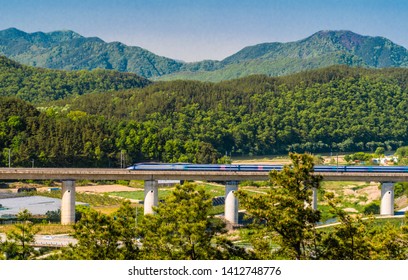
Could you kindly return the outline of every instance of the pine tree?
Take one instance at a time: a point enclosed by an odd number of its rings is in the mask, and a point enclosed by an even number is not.
[[[141,242],[143,243],[142,251],[144,259],[181,260],[209,260],[216,259],[249,258],[245,251],[236,247],[229,241],[219,235],[224,232],[224,223],[220,220],[209,216],[209,211],[212,206],[210,197],[208,193],[201,189],[197,189],[196,185],[187,183],[183,185],[177,185],[173,193],[155,208],[155,214],[145,216],[140,227]]]
[[[26,209],[25,209],[17,214],[17,218],[19,222],[15,226],[16,229],[7,234],[7,240],[3,243],[1,247],[6,259],[23,260],[27,260],[33,258],[35,255],[35,250],[32,245],[35,241],[35,235],[38,231],[38,228],[34,227],[33,223],[29,220],[32,218],[32,214]]]
[[[319,188],[322,178],[313,174],[313,157],[306,154],[289,154],[293,164],[284,166],[282,171],[273,170],[270,174],[270,188],[267,194],[262,194],[250,195],[246,192],[240,190],[236,193],[241,205],[247,212],[247,213],[261,229],[255,236],[253,243],[254,249],[258,257],[263,259],[276,258],[303,259],[315,258],[317,250],[317,241],[320,235],[316,232],[315,225],[320,220],[320,212],[312,209],[311,204],[312,188]]]

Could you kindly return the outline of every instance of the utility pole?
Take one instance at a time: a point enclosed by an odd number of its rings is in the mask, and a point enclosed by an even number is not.
[[[122,170],[123,166],[123,153],[121,149],[120,154],[120,167]]]
[[[337,173],[338,171],[339,164],[338,161],[338,151],[337,153]]]
[[[9,164],[8,166],[10,169],[11,165],[11,150],[12,149],[8,148],[9,151],[8,156]]]
[[[121,150],[120,155],[120,166],[121,168],[125,168],[126,166],[126,150]]]

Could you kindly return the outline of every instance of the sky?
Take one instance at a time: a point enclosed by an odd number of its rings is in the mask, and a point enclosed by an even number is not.
[[[32,0],[0,0],[0,30],[14,27],[26,32],[49,32],[59,30],[72,30],[86,37],[98,37],[107,42],[118,41],[130,46],[139,46],[159,55],[188,62],[210,59],[221,60],[248,46],[266,42],[287,42],[301,40],[321,30],[349,30],[362,35],[385,37],[398,44],[408,48],[408,1],[403,0],[194,0]]]

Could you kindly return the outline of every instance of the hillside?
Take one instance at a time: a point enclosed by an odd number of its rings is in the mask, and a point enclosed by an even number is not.
[[[99,167],[120,166],[121,153],[125,153],[126,162],[149,161],[207,163],[223,162],[223,156],[227,153],[233,156],[282,154],[294,152],[328,153],[332,152],[375,151],[377,147],[384,147],[387,152],[408,144],[408,69],[364,69],[341,66],[318,69],[282,77],[270,77],[259,75],[217,83],[186,81],[156,82],[145,87],[114,92],[85,94],[43,104],[41,108],[36,108],[20,100],[0,97],[0,151],[6,151],[11,146],[15,164],[29,166],[34,158],[37,166],[68,166]],[[0,164],[6,165],[8,158],[6,152],[0,154]]]
[[[172,59],[155,55],[147,50],[134,46],[130,46],[117,42],[107,43],[100,39],[95,37],[86,38],[72,31],[58,31],[47,33],[40,32],[26,33],[14,28],[0,31],[0,53],[23,64],[54,69],[76,70],[81,69],[112,69],[122,72],[133,72],[143,77],[159,80],[187,79],[191,80],[214,81],[228,80],[255,74],[262,74],[270,76],[281,76],[306,70],[320,68],[335,65],[343,65],[373,68],[400,67],[408,67],[408,50],[382,37],[363,36],[349,31],[320,31],[307,38],[298,41],[285,43],[274,42],[255,45],[246,47],[221,61],[208,60],[192,63],[185,63]]]
[[[218,81],[232,79],[242,77],[253,74],[263,74],[271,76],[281,76],[307,70],[321,68],[334,65],[343,65],[373,68],[400,67],[408,67],[408,51],[403,47],[398,45],[383,37],[376,37],[364,36],[348,31],[320,31],[305,39],[299,41],[286,43],[265,43],[245,48],[233,55],[215,64],[213,69],[205,71],[192,71],[187,68],[184,72],[177,73],[161,78],[166,80],[177,79],[191,79],[209,81]]]
[[[116,71],[100,70],[87,71],[83,70],[77,71],[68,71],[44,69],[22,65],[0,55],[0,96],[13,96],[28,101],[36,103],[43,102],[65,98],[71,96],[76,96],[88,93],[127,89],[143,87],[149,84],[149,80],[130,73],[121,73]]]
[[[79,70],[81,69],[90,70],[99,68],[104,69],[135,73],[143,77],[147,78],[159,76],[177,71],[181,67],[181,63],[174,60],[159,56],[139,47],[131,47],[118,42],[107,43],[97,37],[86,38],[72,31],[58,31],[47,33],[40,32],[30,33],[26,33],[14,28],[4,30],[0,31],[0,53],[23,64],[54,69],[71,70]]]

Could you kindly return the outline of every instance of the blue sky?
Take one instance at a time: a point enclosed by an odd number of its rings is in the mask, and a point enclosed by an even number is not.
[[[13,27],[29,32],[41,31],[46,32],[65,29],[72,30],[86,37],[96,36],[107,42],[119,41],[129,45],[142,47],[159,55],[186,61],[197,61],[205,59],[222,59],[247,46],[265,42],[287,42],[303,39],[320,30],[349,30],[364,35],[385,37],[396,43],[408,48],[408,1],[402,0],[275,0],[114,0],[0,0],[0,30]]]

